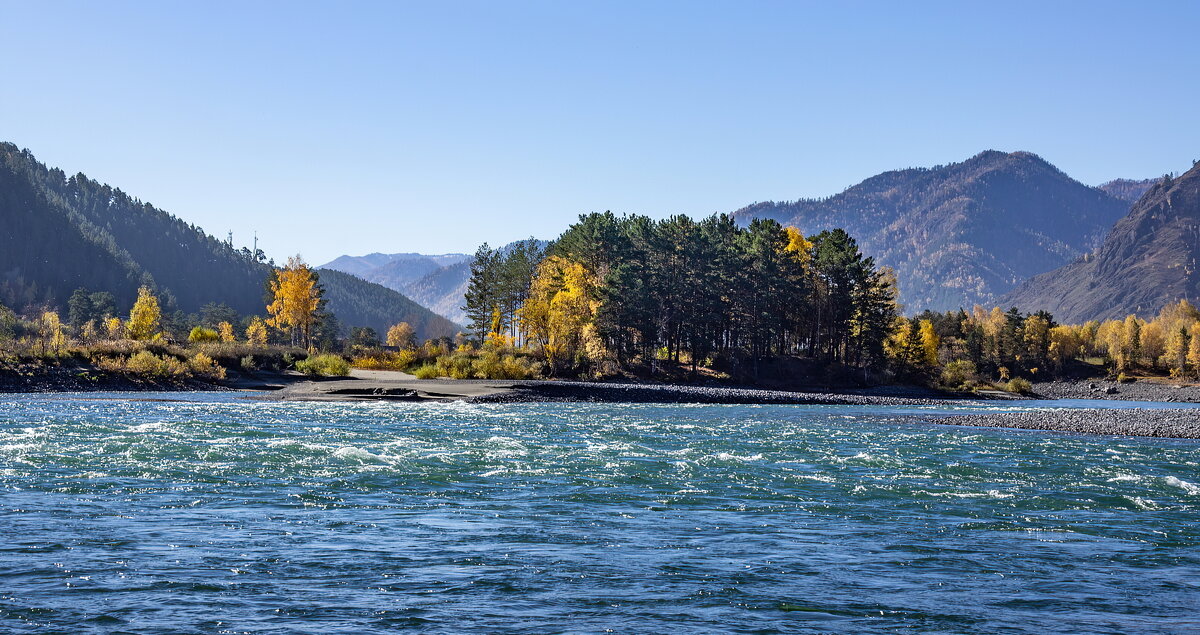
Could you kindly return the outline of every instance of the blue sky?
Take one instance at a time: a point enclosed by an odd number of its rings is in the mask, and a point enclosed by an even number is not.
[[[727,212],[756,201],[830,195],[882,170],[956,162],[986,149],[1034,151],[1086,184],[1186,170],[1199,155],[1200,56],[1194,50],[1200,3],[985,2],[427,2],[0,2],[0,138],[30,149],[45,163],[108,182],[223,237],[229,229],[240,246],[257,230],[261,245],[277,260],[297,251],[317,265],[343,253],[472,251],[482,241],[499,244],[532,235],[552,239],[580,213],[608,210],[655,215]]]

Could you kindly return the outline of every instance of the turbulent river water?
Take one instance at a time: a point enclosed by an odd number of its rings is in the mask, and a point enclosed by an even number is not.
[[[950,408],[577,404],[282,403],[247,401],[240,394],[0,396],[0,632],[389,632],[404,628],[430,631],[684,633],[723,632],[1195,632],[1200,628],[1200,441],[1107,437],[916,424],[909,415]],[[1007,410],[1048,404],[1006,403]],[[966,411],[999,407],[962,403]]]

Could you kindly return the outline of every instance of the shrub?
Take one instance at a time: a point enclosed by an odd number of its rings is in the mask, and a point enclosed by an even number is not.
[[[212,342],[220,341],[220,336],[216,330],[206,328],[199,326],[195,326],[188,335],[188,341],[193,343]]]
[[[1023,395],[1028,393],[1032,390],[1032,385],[1028,380],[1018,377],[1012,379],[1005,384],[1005,389],[1009,392]]]
[[[295,363],[295,367],[299,371],[311,376],[345,376],[350,374],[350,365],[345,359],[338,355],[330,354],[321,354]]]
[[[188,368],[176,358],[171,356],[165,356],[161,357],[147,350],[143,350],[128,358],[121,366],[123,371],[149,377],[160,377],[183,376],[188,374]]]
[[[1128,375],[1121,371],[1116,378],[1117,383],[1130,383],[1134,381],[1133,377]]]
[[[419,367],[414,371],[414,375],[419,379],[434,379],[440,376],[436,366],[432,364],[426,364]]]
[[[225,368],[218,364],[209,356],[202,352],[197,352],[188,362],[188,366],[192,373],[198,376],[213,380],[222,380],[226,378],[226,373]]]
[[[451,355],[444,355],[436,358],[435,365],[439,376],[446,376],[455,379],[469,379],[474,376],[473,363],[471,356],[462,353]]]
[[[526,358],[522,358],[509,354],[502,354],[492,351],[485,351],[473,364],[474,374],[478,377],[486,379],[529,379],[536,374],[530,361]]]
[[[956,388],[964,386],[971,382],[977,381],[977,370],[975,364],[969,360],[954,360],[947,363],[944,367],[941,374],[941,380],[943,385]]]
[[[240,366],[244,372],[253,372],[257,370],[257,366],[253,355],[246,355],[240,359]]]
[[[379,370],[389,370],[404,371],[417,361],[418,355],[417,350],[404,350],[392,353],[381,352],[373,354],[357,356],[351,361],[351,365],[356,368]]]

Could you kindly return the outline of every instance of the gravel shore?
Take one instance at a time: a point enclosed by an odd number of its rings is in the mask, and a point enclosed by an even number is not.
[[[1106,435],[1200,439],[1200,408],[1166,409],[1138,409],[1071,409],[1007,413],[994,413],[945,416],[922,418],[922,422],[949,425],[1010,428]]]
[[[862,405],[931,405],[943,402],[956,396],[918,388],[900,389],[891,386],[886,389],[838,392],[800,392],[728,387],[557,381],[538,381],[534,382],[514,382],[504,391],[471,399],[475,403],[509,403],[557,401],[578,402],[670,403]]]
[[[1200,386],[1172,384],[1149,381],[1140,381],[1129,383],[1119,383],[1112,381],[1093,380],[1072,382],[1042,382],[1033,384],[1032,392],[1041,397],[1051,399],[1093,399],[1200,403]]]

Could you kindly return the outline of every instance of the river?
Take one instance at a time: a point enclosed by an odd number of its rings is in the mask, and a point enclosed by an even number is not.
[[[934,412],[1081,406],[1087,402],[966,403],[934,407],[575,404],[306,403],[249,401],[235,393],[0,395],[0,632],[238,632],[385,633],[404,628],[429,632],[769,633],[774,632],[1186,632],[1200,629],[1200,441],[1108,437],[917,424],[910,415]]]

